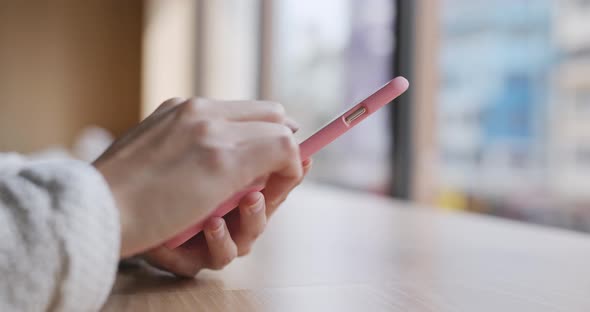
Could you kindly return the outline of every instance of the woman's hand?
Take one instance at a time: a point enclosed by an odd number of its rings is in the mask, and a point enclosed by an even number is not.
[[[193,277],[201,270],[206,268],[216,270],[221,269],[231,262],[234,258],[248,254],[251,250],[253,244],[257,238],[265,229],[267,220],[278,207],[277,203],[268,207],[263,193],[256,192],[249,194],[242,199],[238,207],[223,218],[212,218],[208,220],[203,231],[176,249],[170,249],[164,246],[157,247],[147,252],[143,257],[151,264],[159,268],[180,276]],[[311,167],[311,159],[303,163],[304,174],[308,172]]]
[[[201,99],[180,100],[172,99],[161,105],[154,113],[105,152],[94,164],[103,175],[110,186],[120,210],[122,238],[121,257],[129,256],[156,247],[179,232],[209,215],[221,202],[249,185],[258,178],[265,177],[264,203],[269,210],[275,209],[301,180],[303,173],[298,147],[292,134],[292,122],[286,117],[282,106],[271,102],[249,101],[216,101]],[[220,224],[220,219],[213,219],[207,224],[206,232],[213,234]],[[209,244],[212,255],[217,245]],[[239,241],[239,231],[233,235]]]

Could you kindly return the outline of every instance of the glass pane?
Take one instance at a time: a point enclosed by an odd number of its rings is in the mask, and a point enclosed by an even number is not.
[[[439,88],[436,106],[438,120],[436,132],[438,141],[437,174],[440,183],[439,204],[455,208],[478,210],[525,220],[577,228],[587,228],[583,222],[590,200],[590,69],[590,1],[512,0],[492,1],[446,0],[441,2],[440,19]]]
[[[274,19],[272,91],[273,97],[281,101],[302,126],[298,137],[304,139],[345,109],[366,97],[391,78],[391,71],[394,31],[395,2],[387,0],[335,0],[323,1],[301,0],[274,1]],[[381,192],[387,192],[390,174],[389,163],[389,138],[388,112],[384,110],[338,140],[314,157],[316,164],[310,178],[345,186]]]

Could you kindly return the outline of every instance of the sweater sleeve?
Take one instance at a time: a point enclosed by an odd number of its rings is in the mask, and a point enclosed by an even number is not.
[[[0,311],[98,311],[109,293],[115,278],[120,245],[120,230],[118,214],[112,194],[102,176],[90,165],[74,160],[31,161],[13,154],[0,154]]]

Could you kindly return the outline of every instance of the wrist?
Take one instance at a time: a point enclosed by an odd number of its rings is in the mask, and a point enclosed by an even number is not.
[[[133,221],[134,219],[131,215],[131,209],[130,202],[119,184],[112,180],[112,176],[107,173],[105,169],[95,162],[93,165],[106,181],[114,200],[119,214],[120,244],[120,258],[125,258],[133,255],[134,245],[135,229],[134,231],[135,226]]]

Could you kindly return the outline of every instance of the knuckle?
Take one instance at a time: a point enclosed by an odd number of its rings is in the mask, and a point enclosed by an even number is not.
[[[261,228],[255,229],[255,230],[251,232],[249,239],[252,241],[254,241],[258,239],[262,234],[264,232],[264,228],[262,226]]]
[[[286,127],[282,127],[281,133],[280,134],[278,138],[279,142],[278,146],[280,146],[281,150],[286,153],[290,155],[295,154],[298,152],[298,146],[296,143],[295,139],[290,130]]]
[[[265,228],[266,222],[262,224],[251,228],[246,232],[242,233],[238,238],[237,236],[236,244],[238,248],[238,256],[243,256],[250,253],[251,248],[254,243],[263,233]]]
[[[207,100],[203,98],[191,98],[191,99],[183,103],[179,113],[183,116],[190,117],[197,117],[205,115],[208,109],[209,104]]]
[[[216,270],[220,270],[224,268],[232,262],[237,256],[237,251],[233,251],[233,252],[218,259],[214,261],[211,267],[212,269]]]
[[[247,255],[251,253],[251,247],[249,246],[245,246],[247,247],[240,248],[239,252],[238,253],[238,257],[242,257]]]
[[[260,224],[252,229],[250,232],[250,238],[249,236],[250,241],[254,241],[260,237],[263,233],[265,231],[266,225],[266,219],[264,219],[264,221]]]
[[[270,110],[279,115],[285,116],[286,112],[284,107],[281,103],[272,101],[267,101],[266,103],[268,104],[269,110]]]
[[[196,121],[193,125],[193,137],[198,141],[196,142],[200,142],[204,139],[210,136],[216,131],[217,125],[215,121],[206,119]]]
[[[285,196],[281,196],[273,201],[270,205],[273,209],[275,209],[279,207],[279,206],[283,204],[283,202],[288,198]]]
[[[198,120],[193,126],[193,142],[194,146],[198,151],[200,161],[214,174],[226,173],[232,163],[234,146],[222,141],[216,139],[216,134],[220,131],[221,123],[222,122],[218,120],[204,119],[202,120]]]
[[[206,162],[211,171],[215,173],[223,173],[228,171],[231,163],[231,152],[228,150],[219,146],[208,146],[206,153]]]
[[[277,102],[268,102],[269,112],[269,116],[272,120],[273,121],[277,122],[281,122],[285,119],[286,115],[286,113],[285,109],[283,105]]]
[[[171,98],[160,104],[157,110],[166,110],[175,106],[184,101],[182,100],[184,99],[177,97],[173,98]]]

